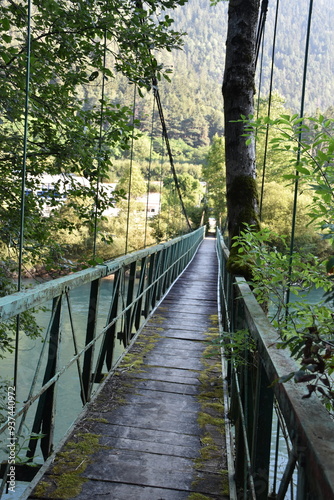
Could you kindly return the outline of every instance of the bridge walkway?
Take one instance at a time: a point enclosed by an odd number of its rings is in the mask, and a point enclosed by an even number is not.
[[[218,351],[210,340],[218,334],[217,315],[217,274],[218,270],[214,238],[206,238],[192,262],[161,303],[123,360],[92,402],[49,468],[28,498],[55,498],[138,500],[176,500],[205,498],[228,499],[228,478],[226,461],[221,365]]]

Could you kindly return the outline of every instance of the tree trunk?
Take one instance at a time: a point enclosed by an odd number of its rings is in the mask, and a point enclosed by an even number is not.
[[[256,182],[255,152],[254,141],[246,145],[246,138],[242,136],[244,127],[242,122],[237,123],[232,121],[240,120],[241,115],[247,116],[254,113],[254,105],[253,101],[255,84],[255,48],[260,0],[230,0],[228,15],[228,30],[226,48],[226,57],[223,88],[225,115],[225,144],[226,166],[227,211],[229,236],[231,245],[233,237],[237,236],[243,228],[244,223],[258,226],[258,200]],[[235,258],[237,250],[232,248],[228,264],[230,272],[246,275],[245,270],[239,268]]]

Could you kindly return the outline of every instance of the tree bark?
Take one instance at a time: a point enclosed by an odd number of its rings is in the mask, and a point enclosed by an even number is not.
[[[239,235],[245,223],[258,226],[258,200],[256,182],[255,149],[253,139],[250,144],[246,144],[246,138],[242,137],[244,126],[242,122],[234,122],[240,120],[242,115],[247,117],[254,114],[255,70],[255,55],[256,39],[260,0],[230,0],[228,15],[228,29],[226,47],[226,57],[223,87],[225,122],[226,187],[227,191],[227,211],[230,246],[234,237]],[[236,252],[232,249],[228,266],[233,274],[246,274],[243,270],[239,269],[234,257]]]

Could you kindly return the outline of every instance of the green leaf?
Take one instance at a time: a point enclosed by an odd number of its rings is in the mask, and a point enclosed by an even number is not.
[[[317,153],[317,157],[320,161],[324,163],[325,162],[331,161],[331,155],[327,155],[327,154],[320,150],[318,150]]]
[[[308,176],[312,173],[308,170],[308,169],[301,165],[296,165],[296,170],[301,173]]]
[[[89,81],[93,81],[99,76],[99,72],[98,71],[94,71],[89,77]]]
[[[9,19],[5,18],[4,17],[1,21],[2,26],[5,31],[9,31],[10,29],[10,24]]]
[[[6,34],[2,34],[2,39],[7,43],[11,43],[12,39],[12,37],[11,36]]]
[[[104,260],[102,258],[96,257],[95,258],[88,260],[87,263],[92,266],[100,265],[104,263]]]

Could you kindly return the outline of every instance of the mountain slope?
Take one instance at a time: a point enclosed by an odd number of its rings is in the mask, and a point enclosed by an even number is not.
[[[209,0],[190,0],[187,4],[172,12],[176,29],[187,32],[185,39],[184,52],[173,53],[173,60],[168,62],[173,64],[175,75],[187,69],[189,74],[195,74],[195,78],[205,82],[209,91],[219,94],[223,77],[224,65],[228,2],[220,2],[214,7],[210,6]],[[283,96],[287,106],[297,112],[299,111],[305,48],[307,21],[309,9],[309,1],[297,2],[289,0],[281,0],[279,5],[277,39],[276,44],[273,89]],[[306,112],[310,113],[320,109],[324,111],[333,104],[334,34],[332,23],[334,16],[334,0],[317,0],[313,7],[306,93]],[[269,5],[265,33],[262,95],[268,95],[276,8],[276,1],[270,0]]]

